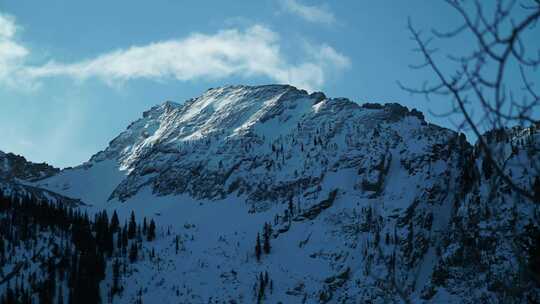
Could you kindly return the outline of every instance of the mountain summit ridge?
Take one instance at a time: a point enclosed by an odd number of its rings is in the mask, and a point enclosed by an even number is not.
[[[196,130],[191,133],[184,131],[179,133],[176,139],[182,141],[194,140],[201,137],[202,133],[216,133],[216,129],[229,120],[233,119],[239,121],[238,113],[242,114],[251,111],[254,116],[243,117],[243,121],[231,129],[239,131],[244,127],[248,127],[249,118],[262,120],[264,122],[269,119],[279,111],[284,111],[280,107],[280,103],[293,100],[304,99],[311,99],[311,105],[326,101],[330,103],[355,110],[360,108],[376,110],[392,114],[396,120],[405,115],[417,116],[420,120],[424,120],[422,113],[415,110],[410,111],[405,107],[395,103],[382,105],[368,103],[360,105],[346,98],[327,98],[323,92],[316,92],[309,94],[304,90],[300,90],[290,85],[267,85],[257,86],[232,85],[209,89],[199,97],[186,100],[183,104],[171,101],[167,101],[144,112],[142,118],[135,121],[128,126],[127,130],[111,141],[107,149],[92,157],[92,159],[103,159],[99,155],[103,152],[111,158],[111,148],[129,136],[130,140],[129,145],[137,145],[142,139],[152,137],[153,135],[170,136],[181,123],[190,125],[195,119],[197,123],[208,121],[209,123],[200,126],[202,130]],[[159,142],[159,138],[154,138],[147,143]],[[294,108],[294,102],[286,105]],[[269,111],[267,115],[262,114]],[[237,117],[230,117],[237,114]]]

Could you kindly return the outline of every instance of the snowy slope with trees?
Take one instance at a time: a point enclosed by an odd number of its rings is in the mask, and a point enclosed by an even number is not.
[[[118,214],[120,224],[130,220],[133,210],[139,218],[154,219],[157,225],[155,238],[146,241],[147,231],[131,242],[143,253],[133,260],[121,248],[108,256],[101,284],[101,298],[116,303],[148,302],[181,303],[360,303],[412,302],[416,303],[515,302],[540,299],[532,274],[522,269],[531,266],[538,224],[537,204],[517,197],[490,170],[478,148],[470,145],[462,135],[426,122],[420,112],[395,104],[358,104],[343,98],[328,98],[322,93],[308,94],[289,85],[233,86],[212,89],[182,104],[167,102],[148,111],[85,164],[27,184],[81,200],[80,212]],[[535,158],[536,129],[529,129],[517,136],[494,137],[492,144],[508,147],[508,162],[527,162]],[[540,187],[526,171],[512,174],[516,181],[528,187]],[[125,265],[113,273],[115,262]],[[112,288],[119,281],[122,291]]]

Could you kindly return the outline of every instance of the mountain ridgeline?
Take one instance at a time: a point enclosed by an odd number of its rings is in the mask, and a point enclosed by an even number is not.
[[[284,85],[261,86],[232,86],[210,89],[201,96],[180,104],[168,101],[151,109],[110,142],[109,146],[82,165],[60,171],[47,166],[4,166],[2,171],[4,192],[12,198],[28,197],[78,211],[69,221],[82,221],[84,212],[95,215],[96,223],[84,223],[96,232],[105,228],[103,211],[116,213],[120,223],[131,222],[131,214],[154,220],[155,237],[147,238],[147,228],[124,247],[121,234],[112,233],[112,248],[98,257],[104,266],[95,280],[98,299],[115,303],[149,302],[208,303],[462,303],[514,303],[540,301],[538,278],[540,272],[539,205],[518,195],[496,175],[479,147],[469,144],[463,135],[427,122],[421,112],[395,104],[358,104],[344,98],[327,98],[322,92],[311,93]],[[506,169],[516,185],[540,194],[540,182],[530,169],[538,160],[538,136],[535,126],[488,132],[489,144],[503,148]],[[14,255],[0,269],[0,278],[22,262],[25,266],[0,285],[0,293],[20,284],[18,296],[38,302],[41,289],[24,278],[30,274],[45,275],[37,259],[23,260],[22,255]],[[52,235],[48,244],[25,241],[27,251],[45,260],[51,253],[40,253],[38,246],[70,248],[70,256],[76,255],[77,243],[65,235],[73,226]],[[55,302],[69,298],[75,287],[69,282],[50,297]],[[132,259],[121,250],[128,247],[143,253],[141,258]],[[22,246],[10,238],[11,250],[24,251]]]
[[[45,163],[38,164],[27,161],[24,157],[10,153],[5,153],[0,150],[0,179],[12,179],[17,178],[30,181],[37,180],[52,176],[58,173],[60,170]]]

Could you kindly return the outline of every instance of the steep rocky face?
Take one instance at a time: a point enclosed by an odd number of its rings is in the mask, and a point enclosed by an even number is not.
[[[125,302],[141,288],[150,286],[160,278],[160,288],[177,291],[175,296],[148,292],[148,299],[199,303],[215,300],[222,301],[253,302],[253,278],[266,271],[275,279],[272,293],[264,296],[272,302],[296,303],[305,302],[335,303],[382,302],[386,300],[440,303],[503,299],[495,287],[504,276],[517,273],[502,261],[522,259],[511,251],[513,244],[496,231],[509,228],[505,213],[510,203],[516,211],[512,226],[518,236],[537,211],[530,201],[516,201],[514,194],[506,189],[491,191],[500,181],[479,177],[483,159],[464,138],[452,131],[427,123],[421,113],[396,104],[357,104],[345,98],[328,98],[322,93],[309,93],[289,86],[272,85],[255,87],[235,86],[212,89],[182,104],[167,102],[148,111],[111,142],[108,148],[94,156],[85,164],[40,181],[35,184],[80,199],[96,208],[111,208],[127,215],[133,208],[140,214],[158,216],[158,222],[173,229],[173,236],[163,235],[157,254],[171,261],[166,267],[151,261],[133,265],[141,270],[132,274],[136,286],[126,291]],[[272,252],[258,261],[252,253],[257,232],[263,228],[272,241]],[[489,271],[469,261],[494,252],[498,258]],[[503,144],[513,160],[530,161],[535,152],[515,154],[512,142]],[[514,178],[525,186],[530,178],[530,173],[520,171]],[[182,252],[171,253],[170,245],[182,238]],[[183,288],[164,274],[184,278]],[[472,293],[470,286],[477,286],[486,292]],[[493,231],[480,233],[484,227],[492,227]],[[489,221],[482,223],[484,214],[489,214]],[[148,278],[136,273],[153,273]],[[210,291],[205,286],[221,287]]]
[[[45,163],[38,164],[27,161],[24,157],[10,153],[5,153],[0,150],[0,179],[10,180],[15,178],[28,181],[34,181],[52,176],[61,171]]]
[[[539,282],[530,263],[535,259],[528,250],[531,239],[538,238],[540,215],[540,205],[519,195],[495,173],[490,162],[477,144],[464,161],[463,179],[467,185],[456,200],[449,224],[442,235],[441,241],[436,249],[437,262],[430,281],[421,292],[421,298],[430,301],[442,290],[449,293],[462,295],[462,303],[475,303],[479,301],[489,303],[534,303],[540,301]],[[522,127],[487,132],[484,137],[493,154],[497,156],[496,161],[517,186],[538,195],[540,188],[534,183],[538,176],[538,169],[536,165],[540,160],[538,152],[540,135],[535,125],[526,128]],[[482,287],[472,289],[471,286]]]

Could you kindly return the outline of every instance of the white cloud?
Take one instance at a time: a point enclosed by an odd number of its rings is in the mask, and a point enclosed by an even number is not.
[[[2,14],[0,14],[0,37],[4,38],[10,38],[14,36],[16,28],[14,19],[10,16]]]
[[[323,7],[317,6],[312,6],[303,4],[296,0],[281,0],[282,7],[289,12],[298,16],[310,22],[328,24],[332,24],[336,21],[335,17],[332,12],[327,9]]]
[[[15,40],[15,35],[17,28],[13,17],[0,13],[0,82],[12,85],[17,77],[16,74],[20,71],[19,67],[23,64],[24,58],[28,55],[29,51]]]
[[[307,48],[314,58],[316,58],[318,62],[331,66],[339,70],[347,68],[351,65],[350,59],[342,54],[341,54],[331,47],[325,44],[319,47],[315,47],[308,44]]]
[[[18,83],[35,83],[44,78],[59,77],[68,77],[80,80],[96,78],[113,85],[134,79],[164,80],[173,79],[181,81],[204,79],[221,79],[233,76],[245,77],[262,76],[280,83],[288,83],[309,90],[320,89],[325,82],[325,75],[330,72],[342,70],[350,64],[349,59],[329,46],[310,46],[303,62],[294,64],[287,61],[280,49],[280,38],[278,34],[261,25],[254,25],[244,30],[236,29],[223,30],[211,35],[195,33],[183,39],[167,40],[113,51],[82,61],[71,63],[65,63],[53,61],[37,66],[29,66],[23,62],[29,51],[14,41],[16,26],[12,18],[2,18],[0,23],[0,65],[8,68],[0,71],[0,82],[13,84],[14,79],[25,80]]]

